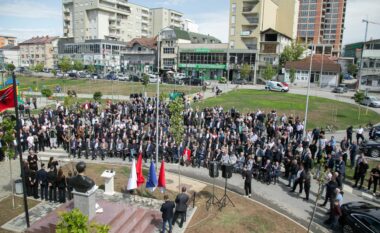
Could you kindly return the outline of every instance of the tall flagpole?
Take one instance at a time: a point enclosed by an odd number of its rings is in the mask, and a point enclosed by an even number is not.
[[[12,73],[13,85],[14,101],[15,105],[16,125],[16,131],[17,149],[19,156],[20,165],[21,173],[23,188],[23,195],[24,209],[27,227],[28,229],[30,226],[29,217],[28,206],[26,188],[26,183],[24,167],[22,155],[20,139],[20,125],[18,109],[17,89],[16,86],[16,77],[14,73],[15,72]]]

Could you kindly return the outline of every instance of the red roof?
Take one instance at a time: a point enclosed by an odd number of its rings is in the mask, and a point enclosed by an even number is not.
[[[54,40],[58,38],[59,37],[40,36],[42,37],[36,36],[38,37],[32,37],[32,38],[21,43],[19,43],[19,45],[28,44],[43,44],[50,43]]]
[[[324,55],[316,54],[317,55],[313,55],[312,64],[312,71],[321,71],[322,67],[324,72],[333,72],[338,73],[342,70],[341,69],[340,65],[334,61],[328,56]],[[292,61],[286,62],[285,67],[286,69],[290,69],[292,68],[296,70],[301,70],[308,71],[310,68],[310,58],[312,57],[307,57],[303,59],[298,61]],[[323,64],[322,62],[322,55],[323,56]]]
[[[140,44],[138,45],[152,49],[156,49],[157,45],[157,35],[156,37],[148,38],[136,38],[128,42],[128,47],[132,47],[136,44]]]

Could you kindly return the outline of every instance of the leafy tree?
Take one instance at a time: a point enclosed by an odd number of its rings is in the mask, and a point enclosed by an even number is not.
[[[10,63],[6,65],[6,70],[10,72],[13,72],[15,69],[15,65],[12,63]]]
[[[37,72],[42,72],[44,68],[44,67],[43,63],[37,63],[34,67],[34,71]]]
[[[98,102],[100,102],[100,101],[102,97],[102,92],[98,91],[93,94],[93,99]]]
[[[55,76],[57,75],[57,70],[53,69],[52,69],[51,73]]]
[[[289,72],[290,83],[291,82],[293,84],[295,80],[295,78],[296,72],[294,68],[291,68]]]
[[[144,94],[146,89],[146,88],[149,83],[149,76],[147,74],[143,74],[142,83],[144,87]]]
[[[295,61],[299,60],[302,55],[306,49],[303,45],[295,42],[292,42],[291,45],[286,46],[284,49],[284,50],[280,56],[280,65],[282,66],[288,61]]]
[[[85,68],[84,67],[83,63],[79,60],[75,60],[73,67],[74,70],[81,71]]]
[[[95,73],[96,71],[96,70],[95,66],[91,64],[92,65],[88,65],[87,67],[87,71],[90,73]]]
[[[355,77],[356,77],[358,70],[358,68],[356,64],[349,64],[347,68],[349,74],[350,74]]]
[[[69,57],[65,57],[61,59],[60,59],[58,63],[58,67],[62,70],[61,71],[65,73],[72,69],[72,65],[71,61],[72,62],[70,58]]]
[[[354,95],[353,99],[354,97],[355,102],[360,103],[365,97],[365,93],[362,91],[357,91]]]
[[[277,73],[276,69],[273,68],[272,65],[271,66],[270,64],[266,66],[265,70],[264,70],[262,75],[265,80],[271,80]]]
[[[64,97],[64,101],[63,106],[69,110],[71,111],[74,110],[75,107],[77,103],[77,98],[74,96],[69,95]]]
[[[52,96],[53,94],[52,90],[45,88],[46,89],[42,89],[41,92],[42,96],[47,97],[48,98]]]
[[[80,210],[76,208],[72,210],[73,211],[60,213],[60,219],[56,227],[56,233],[69,233],[73,232],[80,233],[107,233],[110,231],[110,227],[106,225],[101,225],[95,222],[89,223],[88,218],[89,217],[83,214],[82,214]]]
[[[172,134],[179,151],[180,151],[180,145],[183,140],[185,130],[184,127],[184,120],[183,116],[184,108],[183,99],[181,98],[176,98],[176,99],[172,101],[169,105],[170,119],[170,133]],[[179,182],[179,187],[181,186],[180,177],[180,166],[178,166]],[[179,157],[182,155],[178,155]]]
[[[251,73],[251,66],[248,64],[243,64],[242,69],[241,67],[240,72],[241,78],[247,80],[249,77]]]

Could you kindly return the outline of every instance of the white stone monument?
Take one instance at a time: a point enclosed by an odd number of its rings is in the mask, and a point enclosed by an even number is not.
[[[116,173],[115,171],[111,170],[106,170],[102,173],[101,177],[103,177],[105,181],[105,190],[104,194],[107,195],[114,195],[114,177]]]
[[[83,214],[88,216],[89,220],[90,220],[95,216],[96,212],[96,201],[95,196],[96,191],[99,187],[95,185],[93,188],[85,193],[75,191],[72,191],[74,202],[74,208],[78,208]]]

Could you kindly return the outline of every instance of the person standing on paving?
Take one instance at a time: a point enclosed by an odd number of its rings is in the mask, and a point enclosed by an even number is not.
[[[174,215],[173,221],[172,223],[174,227],[176,221],[179,215],[181,218],[181,220],[179,226],[181,229],[183,225],[184,220],[185,221],[187,209],[187,202],[189,201],[189,197],[186,193],[186,187],[182,187],[182,193],[177,195],[176,200],[175,198],[176,208]]]
[[[162,233],[165,233],[166,227],[166,223],[170,224],[169,225],[169,233],[173,232],[172,231],[172,223],[174,212],[173,213],[175,206],[174,202],[169,200],[169,196],[167,194],[163,196],[165,201],[162,205],[160,210],[162,213],[163,224],[162,227]]]
[[[244,183],[244,187],[246,196],[250,198],[251,196],[251,189],[252,183],[251,185],[252,177],[252,169],[247,169],[247,166],[246,166],[243,171],[243,179],[245,180]]]

